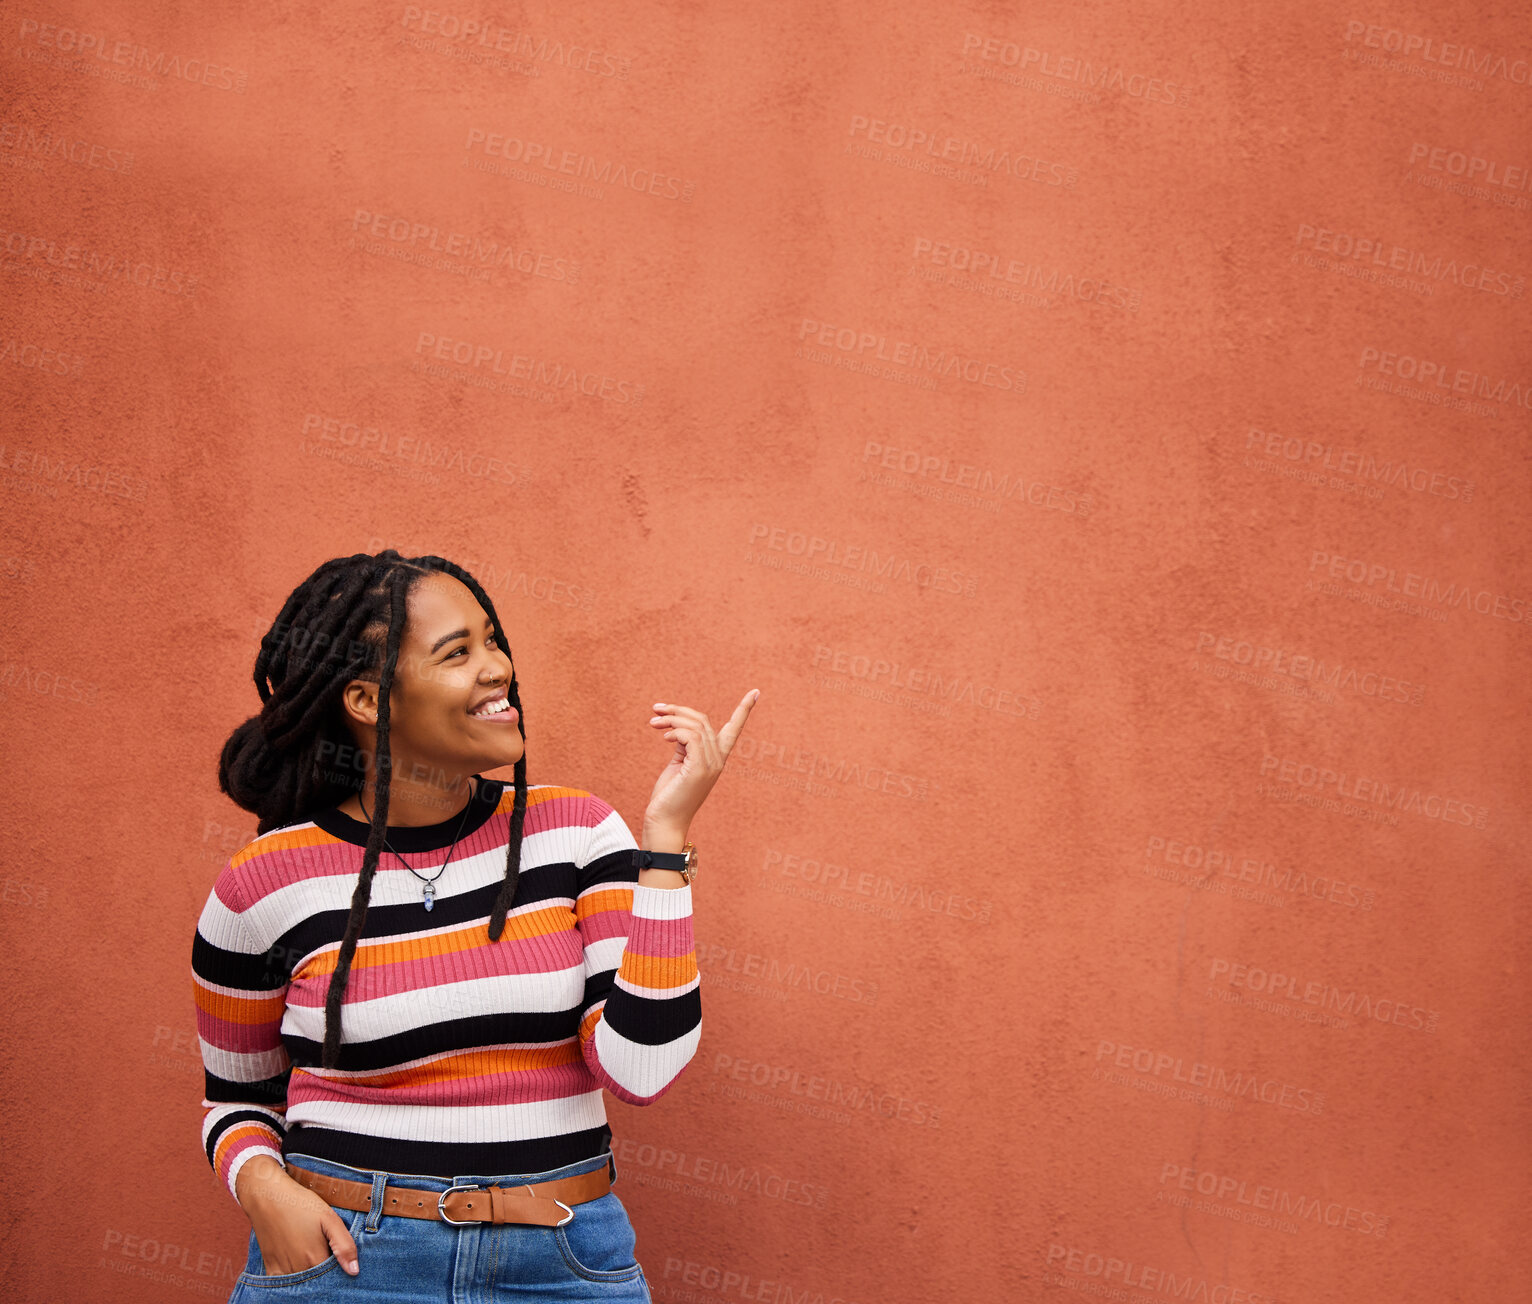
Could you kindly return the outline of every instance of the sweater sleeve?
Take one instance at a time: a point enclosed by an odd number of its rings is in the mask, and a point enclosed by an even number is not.
[[[583,937],[586,982],[578,1035],[584,1060],[597,1081],[620,1100],[637,1105],[649,1104],[666,1092],[691,1060],[701,1039],[700,980],[693,937],[691,885],[670,889],[639,885],[630,854],[638,845],[620,815],[599,797],[587,794],[585,852],[577,867],[576,925]]]
[[[254,1155],[267,1154],[282,1164],[287,1088],[292,1065],[280,1035],[289,976],[279,948],[255,936],[232,863],[218,877],[199,918],[193,946],[192,971],[197,1026],[205,1079],[202,1130],[204,1152],[214,1172],[237,1200],[236,1180],[241,1167]]]

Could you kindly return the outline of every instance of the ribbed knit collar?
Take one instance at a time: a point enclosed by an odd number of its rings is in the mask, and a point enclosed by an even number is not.
[[[465,838],[484,825],[495,811],[505,787],[505,781],[477,776],[479,800],[470,800],[467,816],[460,810],[441,822],[419,826],[387,826],[387,845],[400,852],[421,852],[449,848],[457,837]],[[365,848],[371,825],[341,811],[338,805],[311,816],[313,822],[327,833]]]

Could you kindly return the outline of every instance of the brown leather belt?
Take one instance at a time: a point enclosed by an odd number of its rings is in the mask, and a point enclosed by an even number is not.
[[[554,1180],[518,1186],[453,1185],[441,1193],[390,1185],[384,1187],[382,1213],[441,1221],[459,1225],[469,1223],[512,1223],[562,1227],[575,1216],[572,1206],[605,1196],[611,1189],[610,1166],[605,1165],[599,1169]],[[286,1172],[299,1184],[319,1194],[327,1204],[356,1211],[371,1211],[373,1184],[321,1175],[289,1162]]]

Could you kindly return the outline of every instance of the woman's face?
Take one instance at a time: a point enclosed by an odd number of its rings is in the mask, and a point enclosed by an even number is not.
[[[435,574],[417,581],[409,593],[406,620],[391,690],[390,743],[394,780],[449,789],[471,774],[513,764],[522,757],[524,746],[514,707],[486,716],[482,708],[507,698],[512,668],[509,653],[498,645],[490,618],[464,583],[451,576]],[[342,704],[352,730],[370,758],[375,755],[379,684],[357,678],[343,689]]]

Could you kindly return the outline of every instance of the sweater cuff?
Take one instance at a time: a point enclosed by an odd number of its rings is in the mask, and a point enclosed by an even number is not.
[[[658,920],[670,920],[684,918],[692,914],[692,889],[689,883],[676,888],[666,888],[634,883],[631,912],[634,917]]]
[[[227,1162],[225,1182],[230,1193],[238,1204],[237,1178],[240,1171],[248,1160],[258,1155],[270,1155],[285,1171],[286,1167],[280,1143],[271,1130],[254,1125],[249,1128],[250,1135],[230,1138],[230,1144],[238,1148]]]

